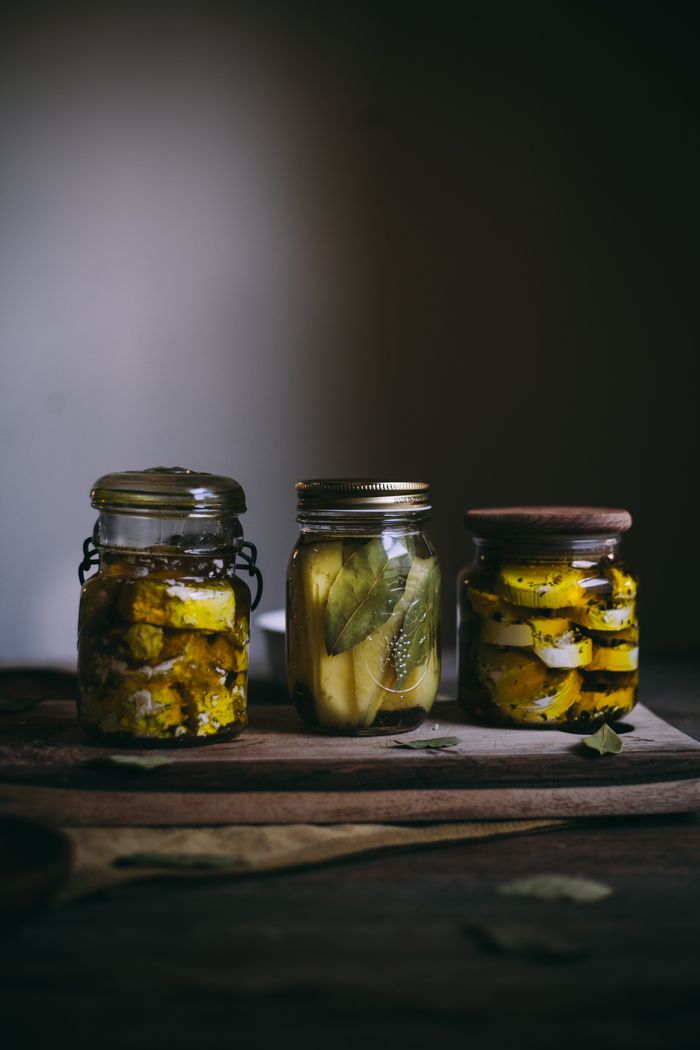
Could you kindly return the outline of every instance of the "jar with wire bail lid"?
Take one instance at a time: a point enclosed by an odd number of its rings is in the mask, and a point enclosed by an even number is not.
[[[440,673],[439,633],[440,571],[435,550],[425,528],[430,509],[427,483],[354,479],[317,479],[297,482],[299,536],[289,561],[287,595],[287,669],[290,694],[304,723],[331,733],[358,735],[387,734],[408,731],[420,725],[436,697]]]
[[[235,479],[177,468],[158,468],[105,475],[97,480],[91,492],[92,504],[99,512],[92,539],[86,540],[80,574],[82,586],[78,637],[79,722],[92,737],[116,744],[157,746],[213,742],[239,734],[247,725],[247,685],[250,591],[237,572],[241,568],[258,578],[256,605],[262,589],[254,545],[244,542],[239,516],[246,510],[244,491]],[[96,565],[98,571],[85,581],[85,573]]]
[[[477,557],[458,577],[458,627],[459,701],[475,720],[531,727],[575,728],[616,721],[630,711],[637,701],[638,657],[637,580],[619,560],[620,537],[632,524],[626,510],[589,507],[516,507],[472,510],[466,514],[466,525],[473,533]]]

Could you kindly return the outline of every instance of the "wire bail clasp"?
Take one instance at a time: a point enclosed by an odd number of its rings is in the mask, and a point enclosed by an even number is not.
[[[256,579],[256,593],[251,605],[251,611],[255,610],[261,599],[263,592],[263,579],[261,569],[256,565],[257,557],[257,548],[252,542],[247,541],[242,544],[241,550],[237,552],[236,558],[242,561],[248,574]]]
[[[92,536],[86,539],[83,544],[83,559],[78,568],[79,579],[82,586],[85,582],[85,575],[92,567],[96,567],[99,572],[100,564],[100,554],[98,548],[94,545]]]

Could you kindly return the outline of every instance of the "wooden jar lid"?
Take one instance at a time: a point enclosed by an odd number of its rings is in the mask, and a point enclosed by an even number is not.
[[[625,509],[583,506],[525,506],[521,507],[480,508],[467,511],[465,518],[467,528],[477,535],[484,537],[498,537],[518,533],[541,534],[616,535],[627,531],[632,523],[631,515]]]

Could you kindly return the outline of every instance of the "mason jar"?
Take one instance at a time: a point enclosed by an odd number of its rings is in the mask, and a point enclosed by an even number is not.
[[[299,537],[289,561],[287,596],[287,670],[290,695],[304,723],[330,733],[357,735],[392,734],[412,730],[421,724],[436,698],[440,674],[440,571],[435,550],[425,528],[430,509],[427,483],[346,479],[322,479],[297,482]]]
[[[626,568],[619,557],[621,536],[632,524],[627,510],[586,507],[526,507],[470,510],[465,522],[474,535],[475,561],[458,576],[459,701],[470,717],[483,722],[531,727],[578,728],[613,722],[627,714],[636,704],[639,661],[637,603],[637,580]]]
[[[213,742],[239,734],[247,724],[247,684],[251,592],[237,571],[242,566],[260,580],[254,545],[245,543],[239,517],[246,509],[243,489],[235,479],[177,468],[157,468],[104,475],[95,483],[90,496],[98,514],[92,539],[84,542],[78,639],[79,723],[90,736],[115,744],[156,746]],[[85,581],[84,573],[95,564],[98,572]]]

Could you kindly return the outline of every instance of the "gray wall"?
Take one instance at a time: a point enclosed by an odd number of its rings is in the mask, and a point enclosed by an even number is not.
[[[79,546],[92,527],[89,485],[102,472],[165,463],[234,474],[248,492],[247,534],[258,543],[268,583],[263,609],[282,604],[284,567],[294,535],[293,482],[299,475],[361,473],[427,477],[435,486],[435,534],[447,579],[447,642],[452,636],[452,576],[469,555],[461,520],[465,506],[515,502],[587,502],[628,506],[637,519],[627,549],[643,575],[645,646],[665,653],[695,646],[699,560],[679,557],[695,512],[696,395],[687,375],[697,342],[697,26],[654,6],[532,5],[354,5],[176,4],[158,5],[19,5],[5,9],[0,48],[0,314],[3,537],[0,660],[70,660],[74,647]]]

